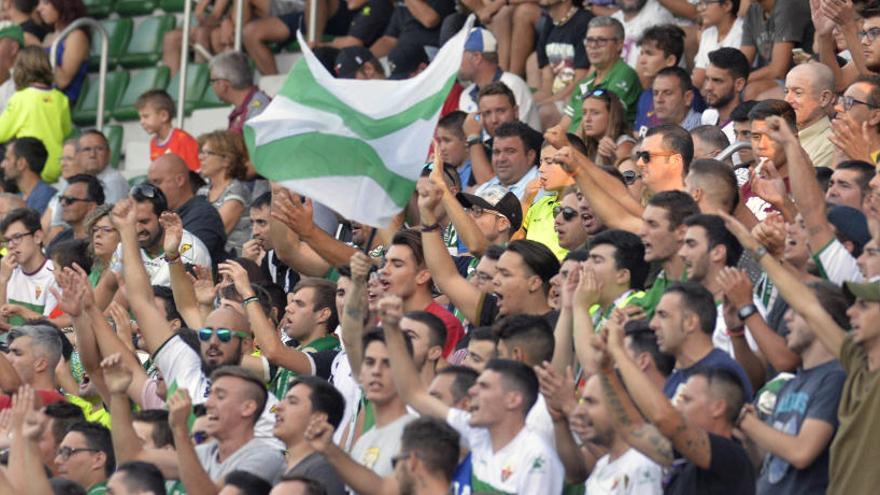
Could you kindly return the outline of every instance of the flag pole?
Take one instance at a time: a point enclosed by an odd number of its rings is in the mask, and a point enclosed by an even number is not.
[[[370,251],[371,247],[376,235],[377,231],[376,227],[371,227],[371,231],[363,248],[363,252],[368,255]]]

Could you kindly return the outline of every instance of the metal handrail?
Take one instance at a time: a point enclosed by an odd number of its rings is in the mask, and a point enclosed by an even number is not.
[[[234,44],[234,51],[238,52],[242,52],[242,32],[243,28],[242,24],[243,18],[243,0],[235,0],[235,21]]]
[[[87,26],[96,30],[101,36],[101,50],[98,81],[99,87],[98,94],[96,130],[103,132],[106,80],[109,43],[109,37],[103,26],[95,19],[86,17],[75,20],[63,30],[53,42],[50,49],[50,62],[53,74],[57,67],[56,58],[58,44],[73,31],[82,27]],[[76,102],[71,102],[72,106]]]
[[[747,141],[739,141],[731,144],[719,153],[715,158],[720,161],[724,161],[732,157],[733,154],[744,149],[751,148],[751,143]]]
[[[192,8],[192,1],[186,1],[184,4],[184,13],[182,34],[181,55],[180,59],[179,80],[177,110],[177,127],[183,129],[184,125],[185,115],[186,86],[187,78],[187,70],[189,55],[189,38],[191,22]]]

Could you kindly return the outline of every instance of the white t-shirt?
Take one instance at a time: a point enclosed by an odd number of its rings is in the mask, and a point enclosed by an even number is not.
[[[351,453],[352,459],[371,470],[382,477],[391,475],[393,471],[390,459],[400,453],[400,449],[402,433],[406,425],[419,417],[411,414],[405,414],[392,422],[382,427],[375,426],[363,434],[355,443]]]
[[[659,495],[663,493],[662,482],[662,470],[660,466],[635,449],[631,447],[627,452],[614,461],[609,463],[610,455],[606,454],[598,460],[586,483],[586,493],[593,495]]]
[[[202,266],[212,266],[211,256],[202,241],[186,230],[183,230],[179,251],[182,262]],[[141,247],[140,252],[142,262],[150,280],[151,285],[170,287],[170,271],[167,263],[162,255],[152,259]],[[111,269],[117,273],[122,273],[122,244],[120,243],[112,257],[110,263]]]
[[[48,317],[58,304],[57,300],[48,289],[53,288],[60,291],[53,274],[54,266],[51,260],[46,259],[42,266],[34,273],[26,274],[19,265],[14,269],[6,287],[7,303],[21,306]]]
[[[15,92],[16,88],[12,77],[9,77],[4,83],[0,84],[0,114],[5,109],[7,104],[9,100]]]
[[[717,309],[716,324],[712,336],[713,346],[728,354],[731,358],[736,359],[731,338],[727,333],[727,328],[723,313],[723,304],[717,304],[716,309]],[[762,302],[757,296],[753,296],[753,301],[762,317],[766,318],[767,311]],[[748,327],[745,330],[745,336],[750,349],[755,352],[758,348],[756,342],[749,332]]]
[[[269,483],[273,483],[281,475],[284,468],[284,458],[283,449],[265,439],[253,438],[230,455],[222,462],[218,461],[219,445],[216,441],[196,446],[196,453],[203,468],[213,481],[218,482],[231,472],[236,471],[244,471],[257,476]]]
[[[739,49],[742,43],[742,36],[743,20],[737,17],[730,30],[723,40],[718,40],[718,30],[716,26],[707,27],[701,34],[699,49],[695,57],[694,68],[704,69],[708,67],[709,61],[708,54],[720,48],[727,47]]]
[[[842,285],[845,281],[862,282],[864,278],[857,264],[857,260],[846,249],[838,239],[834,238],[818,253],[812,255],[821,275],[836,285]]]
[[[551,447],[555,447],[555,438],[552,418],[549,413],[546,406],[546,402],[542,394],[538,394],[538,398],[526,417],[526,426],[534,432],[540,435]]]
[[[645,30],[650,27],[661,24],[669,24],[684,25],[691,24],[676,17],[657,0],[648,0],[637,15],[628,21],[625,20],[623,10],[618,10],[610,16],[620,21],[624,25],[625,33],[624,47],[621,56],[629,66],[635,70],[640,50],[637,44]]]
[[[478,493],[555,494],[561,493],[564,479],[564,469],[555,450],[539,435],[526,426],[515,436],[513,440],[498,451],[494,451],[488,429],[470,426],[470,413],[454,408],[449,410],[446,421],[459,432],[471,451],[472,473],[472,493]]]
[[[507,72],[503,72],[499,80],[507,86],[513,93],[518,106],[519,116],[519,120],[527,124],[535,130],[541,131],[540,119],[536,108],[533,103],[532,93],[526,82],[520,77],[512,73]],[[477,91],[476,84],[470,84],[462,91],[459,101],[459,110],[469,113],[478,111]]]

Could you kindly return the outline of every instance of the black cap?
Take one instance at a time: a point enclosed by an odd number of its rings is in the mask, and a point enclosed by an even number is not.
[[[409,78],[412,74],[418,70],[421,64],[428,64],[429,60],[423,46],[419,44],[409,43],[402,44],[398,43],[391,51],[388,56],[388,63],[390,67],[390,74],[389,79],[395,79],[400,80]]]
[[[358,70],[367,62],[376,58],[368,48],[361,46],[351,46],[341,49],[336,57],[335,64],[335,71],[338,78],[345,78],[350,79],[354,78]]]

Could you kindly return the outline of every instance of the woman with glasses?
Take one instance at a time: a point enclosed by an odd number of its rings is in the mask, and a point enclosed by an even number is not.
[[[587,95],[582,104],[582,118],[579,136],[583,141],[586,147],[586,155],[599,165],[614,165],[618,159],[629,155],[635,142],[631,134],[624,107],[618,96],[611,92],[603,89],[597,89]]]
[[[198,137],[201,172],[209,184],[199,189],[198,194],[204,196],[219,211],[227,236],[226,250],[240,253],[243,244],[251,237],[251,223],[248,210],[251,200],[250,192],[242,182],[246,174],[246,153],[241,136],[227,131],[215,131]]]
[[[104,271],[109,265],[112,257],[120,241],[119,235],[112,223],[109,216],[113,205],[105,204],[97,207],[86,219],[86,230],[89,234],[89,251],[92,258],[92,268],[89,274],[89,281],[92,287],[96,287],[99,280]]]

